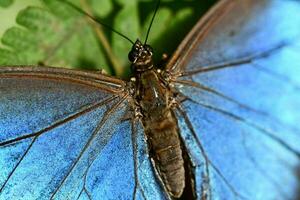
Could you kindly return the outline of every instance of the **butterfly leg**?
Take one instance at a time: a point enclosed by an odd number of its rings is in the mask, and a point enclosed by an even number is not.
[[[169,55],[165,53],[161,55],[163,56],[162,57],[157,66],[158,66],[159,69],[165,69],[166,66],[168,62],[170,57],[169,56]]]

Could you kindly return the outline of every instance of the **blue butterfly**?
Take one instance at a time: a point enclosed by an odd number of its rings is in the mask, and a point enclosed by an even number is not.
[[[0,199],[173,199],[177,198],[186,199],[300,199],[300,130],[297,126],[300,119],[298,109],[300,105],[299,57],[300,45],[300,2],[279,0],[245,0],[241,1],[221,0],[195,26],[180,45],[164,69],[159,69],[152,65],[152,51],[151,47],[138,41],[134,43],[129,55],[135,74],[129,82],[103,74],[55,68],[25,66],[0,68]],[[179,138],[168,137],[175,132]],[[165,144],[175,140],[175,144]],[[160,134],[158,139],[153,133]]]

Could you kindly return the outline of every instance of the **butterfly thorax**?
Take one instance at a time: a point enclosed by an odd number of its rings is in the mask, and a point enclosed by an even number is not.
[[[135,99],[137,99],[137,104],[140,108],[142,115],[142,122],[144,127],[151,158],[162,184],[169,195],[176,198],[180,197],[185,187],[185,175],[184,162],[182,154],[181,143],[177,121],[173,112],[170,108],[167,101],[171,93],[164,85],[159,73],[157,73],[152,61],[152,49],[147,44],[146,46],[137,41],[129,54],[129,59],[133,62],[132,66],[135,73]]]

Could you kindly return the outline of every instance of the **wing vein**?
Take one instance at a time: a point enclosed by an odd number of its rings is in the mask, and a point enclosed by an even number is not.
[[[239,106],[240,107],[245,108],[245,109],[256,113],[262,115],[268,115],[268,113],[258,110],[247,105],[243,104],[236,100],[218,91],[203,84],[202,84],[195,82],[184,80],[175,80],[174,83],[176,83],[184,85],[189,86],[206,91],[210,93],[220,97]]]
[[[245,198],[240,194],[239,194],[226,178],[224,176],[218,168],[214,165],[205,152],[205,150],[202,144],[202,143],[198,137],[188,116],[185,112],[183,108],[180,106],[178,106],[178,110],[181,114],[182,115],[185,122],[191,132],[193,136],[196,140],[197,144],[200,149],[201,153],[203,156],[205,160],[205,178],[206,182],[202,183],[202,191],[205,195],[208,191],[210,191],[209,196],[211,196],[211,188],[206,188],[206,184],[210,185],[210,175],[209,164],[214,169],[224,182],[231,191],[235,196],[236,197],[238,197],[242,199]],[[208,197],[204,197],[204,199],[206,198]],[[203,198],[202,196],[201,199]]]
[[[13,169],[9,174],[7,178],[2,186],[0,190],[0,195],[1,193],[8,182],[12,176],[15,171],[18,167],[29,151],[38,137],[39,136],[35,136],[34,138],[24,153],[21,158]]]
[[[262,116],[266,118],[270,119],[278,124],[279,124],[282,126],[287,127],[293,131],[300,132],[300,130],[296,127],[289,125],[291,124],[286,124],[274,116],[273,116],[267,112],[259,110],[256,109],[248,105],[242,103],[214,89],[196,82],[189,81],[183,80],[175,80],[174,83],[176,83],[189,86],[194,87],[198,89],[201,89],[210,93],[218,96],[226,100],[235,104],[241,108],[242,108],[246,110]],[[184,97],[184,100],[190,100],[194,102],[198,102],[194,100],[193,100],[185,95],[181,92],[179,92],[180,96]]]
[[[80,116],[106,104],[112,101],[116,98],[118,98],[116,96],[112,96],[102,101],[91,105],[91,104],[88,105],[83,107],[81,110],[77,111],[68,117],[57,122],[41,130],[34,133],[23,135],[23,136],[8,140],[0,143],[0,147],[12,144],[16,142],[18,142],[28,138],[37,137],[47,132],[64,124],[75,119]]]
[[[285,83],[293,86],[296,90],[300,91],[300,85],[299,85],[292,80],[288,77],[284,75],[274,71],[272,69],[268,68],[265,67],[260,64],[256,63],[252,63],[252,66],[256,69],[277,79],[278,80],[279,80]]]
[[[81,151],[72,165],[64,177],[61,182],[55,190],[52,195],[50,199],[53,199],[56,194],[60,189],[71,173],[79,161],[90,145],[96,135],[105,123],[109,117],[110,114],[115,112],[115,111],[125,100],[128,96],[128,94],[126,94],[116,103],[108,110],[107,110],[95,129],[92,134],[89,138],[87,142]],[[90,166],[89,164],[88,169]]]
[[[277,188],[283,197],[284,196],[283,200],[284,199],[288,199],[288,195],[284,193],[284,192],[281,188],[281,184],[276,181],[269,175],[267,170],[265,170],[259,166],[259,162],[257,162],[255,158],[253,156],[250,151],[247,147],[246,144],[246,140],[243,133],[243,143],[242,143],[246,154],[255,169],[258,170],[261,175],[275,186],[276,186],[276,190]],[[260,142],[259,140],[256,142]]]
[[[299,152],[295,149],[289,145],[284,141],[275,135],[275,133],[266,129],[263,128],[258,125],[251,122],[240,116],[234,114],[228,111],[224,110],[220,108],[209,105],[203,103],[197,102],[191,99],[188,99],[194,103],[199,105],[207,109],[211,110],[229,117],[240,122],[250,126],[251,127],[257,130],[267,136],[271,139],[275,141],[284,147],[291,152],[300,159],[300,152]]]
[[[283,42],[280,43],[280,44],[273,48],[266,51],[255,54],[250,56],[239,58],[229,62],[221,63],[208,66],[201,66],[197,67],[197,70],[185,71],[178,74],[180,75],[176,75],[175,73],[175,77],[179,77],[192,76],[200,73],[204,73],[212,71],[221,70],[226,68],[237,67],[242,66],[240,65],[248,64],[254,61],[255,60],[269,57],[273,53],[287,46],[287,43]]]

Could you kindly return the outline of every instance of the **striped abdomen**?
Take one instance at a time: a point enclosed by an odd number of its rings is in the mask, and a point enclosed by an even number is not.
[[[156,168],[161,178],[168,193],[173,197],[177,198],[181,196],[183,192],[185,185],[185,175],[184,162],[182,154],[181,146],[181,142],[178,131],[177,122],[171,111],[167,110],[162,116],[158,118],[154,117],[154,119],[145,122],[145,126],[148,142]]]

